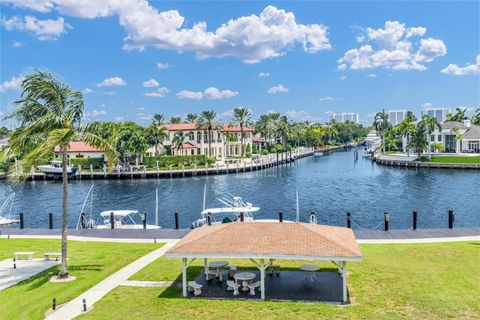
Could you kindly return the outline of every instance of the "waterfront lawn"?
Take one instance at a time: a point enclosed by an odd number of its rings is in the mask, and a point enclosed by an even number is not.
[[[315,304],[288,302],[271,302],[228,300],[187,299],[181,298],[181,291],[178,287],[154,288],[118,287],[97,303],[90,312],[80,317],[80,319],[110,319],[114,318],[143,319],[233,319],[316,319],[320,318],[367,319],[442,319],[447,318],[470,319],[476,318],[480,313],[480,305],[478,301],[478,285],[480,281],[480,242],[460,242],[455,243],[388,245],[361,245],[364,261],[357,263],[349,263],[349,291],[353,302],[349,307],[323,303]],[[181,280],[181,269],[179,259],[160,258],[135,275],[132,279],[141,280]],[[201,271],[200,262],[195,261],[195,267],[190,267],[190,279]],[[302,261],[293,262],[279,264],[285,268],[297,267],[306,262]],[[254,267],[247,261],[235,261],[236,264]],[[333,264],[320,264],[330,268]]]
[[[0,319],[43,319],[45,313],[51,306],[52,298],[56,297],[58,305],[65,303],[72,299],[131,262],[161,246],[161,244],[132,244],[97,242],[89,242],[69,241],[68,252],[69,273],[78,279],[71,282],[61,283],[53,283],[48,281],[50,276],[58,274],[59,266],[51,268],[0,292]],[[60,252],[60,240],[28,239],[0,239],[0,260],[12,258],[15,251],[35,251],[34,258],[43,258],[43,252]]]
[[[432,160],[430,161],[427,156],[423,156],[421,159],[422,162],[444,163],[454,163],[463,164],[461,163],[470,164],[475,164],[480,163],[480,156],[432,156]]]

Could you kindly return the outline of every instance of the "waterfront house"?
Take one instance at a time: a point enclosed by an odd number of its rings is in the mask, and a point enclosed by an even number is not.
[[[210,140],[211,156],[221,159],[228,157],[241,157],[241,131],[239,126],[231,126],[224,124],[210,131],[212,136],[208,137],[208,131],[199,129],[196,123],[182,123],[180,124],[167,124],[163,126],[167,129],[167,137],[163,142],[163,146],[170,146],[173,155],[208,155],[209,140]],[[244,128],[244,147],[246,151],[248,145],[252,146],[253,130],[250,128]],[[186,137],[185,141],[181,147],[175,146],[173,142],[175,133],[179,131],[183,131]]]
[[[76,158],[105,158],[105,154],[101,150],[86,143],[87,142],[78,141],[76,142],[71,142],[67,150],[67,158],[71,159]],[[60,157],[60,149],[58,145],[54,150],[55,152],[55,157]]]

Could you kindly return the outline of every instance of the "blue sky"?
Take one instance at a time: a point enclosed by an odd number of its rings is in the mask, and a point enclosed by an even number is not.
[[[371,123],[371,114],[382,108],[388,109],[405,108],[418,112],[425,105],[453,108],[460,106],[475,108],[480,106],[480,9],[478,1],[462,2],[429,2],[425,1],[381,2],[314,1],[302,2],[187,2],[132,0],[121,1],[107,0],[80,3],[64,0],[1,0],[0,110],[4,115],[11,112],[11,103],[19,96],[18,85],[22,77],[36,68],[45,68],[62,76],[69,84],[85,93],[87,120],[131,120],[146,124],[154,113],[164,113],[167,117],[213,109],[226,119],[234,107],[243,106],[250,108],[255,116],[271,111],[282,112],[294,120],[329,121],[329,112],[358,112],[362,123]]]

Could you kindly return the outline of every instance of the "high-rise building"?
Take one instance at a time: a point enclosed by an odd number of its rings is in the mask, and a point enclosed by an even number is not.
[[[408,111],[409,110],[404,109],[401,109],[397,110],[389,110],[388,112],[390,123],[393,125],[391,126],[395,126],[402,122],[405,118]]]
[[[435,118],[441,123],[445,122],[446,119],[448,114],[450,113],[450,109],[446,108],[437,108],[427,107],[429,108],[424,108],[421,113],[423,118],[423,115],[428,115],[429,117],[433,117]]]
[[[353,113],[345,112],[343,113],[338,113],[340,114],[335,113],[331,115],[331,120],[335,120],[337,122],[347,122],[347,121],[359,124],[359,114],[357,113]]]

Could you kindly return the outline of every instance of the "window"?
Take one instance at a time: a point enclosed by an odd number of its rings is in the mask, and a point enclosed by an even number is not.
[[[198,132],[197,130],[197,143],[201,143],[201,132]]]
[[[468,148],[469,150],[473,150],[473,152],[478,153],[480,152],[480,141],[469,141],[468,144]]]
[[[456,142],[455,135],[447,134],[449,135],[445,135],[445,152],[448,153],[455,153],[456,151]]]
[[[436,141],[435,140],[435,135],[431,135],[430,140],[432,142]]]
[[[440,134],[439,133],[437,141],[438,140],[440,143],[442,140],[442,135]]]
[[[190,131],[188,135],[189,139],[189,140],[193,141],[194,139],[194,132],[192,131]]]

